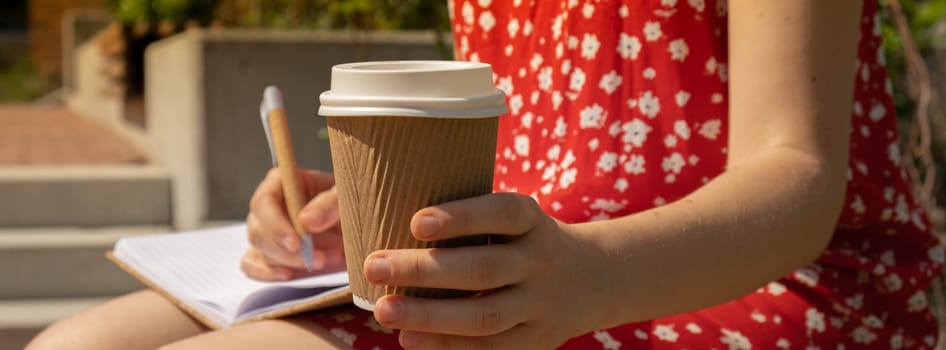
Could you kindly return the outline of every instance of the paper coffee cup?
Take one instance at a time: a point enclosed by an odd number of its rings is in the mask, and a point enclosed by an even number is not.
[[[446,61],[391,61],[343,64],[333,67],[331,89],[320,96],[321,104],[319,114],[326,117],[338,193],[347,265],[355,305],[372,311],[376,300],[387,293],[432,298],[447,298],[473,295],[475,291],[375,286],[367,282],[363,274],[364,259],[373,251],[383,249],[426,248],[487,244],[487,235],[435,242],[424,242],[414,239],[410,231],[410,220],[416,211],[427,206],[491,193],[492,187],[498,117],[506,112],[503,93],[493,87],[491,66],[481,63]]]

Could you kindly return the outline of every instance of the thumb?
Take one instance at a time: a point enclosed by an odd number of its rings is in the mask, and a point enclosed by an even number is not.
[[[319,233],[327,230],[337,224],[339,220],[339,209],[336,189],[333,185],[333,187],[316,195],[313,199],[309,201],[300,213],[300,220],[306,231],[313,233]]]

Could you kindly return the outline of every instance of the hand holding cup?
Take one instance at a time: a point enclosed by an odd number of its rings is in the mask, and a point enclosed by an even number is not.
[[[428,206],[491,193],[492,187],[498,119],[506,110],[503,92],[493,87],[491,66],[482,63],[445,61],[391,61],[344,64],[333,68],[331,90],[322,94],[319,114],[326,117],[336,178],[348,270],[355,304],[367,310],[373,309],[375,301],[382,296],[392,294],[431,298],[447,298],[474,295],[469,291],[370,284],[365,278],[362,267],[368,254],[380,249],[410,249],[487,244],[487,235],[432,241],[416,240],[411,234],[411,218],[416,211]]]

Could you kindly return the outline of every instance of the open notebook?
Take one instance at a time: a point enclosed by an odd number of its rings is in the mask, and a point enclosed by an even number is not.
[[[197,319],[213,328],[225,328],[234,324],[256,320],[281,317],[297,313],[351,302],[351,295],[348,289],[348,277],[345,271],[284,282],[261,282],[246,277],[239,268],[240,259],[249,247],[246,238],[246,225],[238,225],[210,229],[177,233],[123,238],[119,240],[108,256],[115,263],[151,288],[162,294]]]

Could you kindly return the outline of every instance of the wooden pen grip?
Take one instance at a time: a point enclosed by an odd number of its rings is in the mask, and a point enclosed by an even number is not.
[[[269,112],[269,123],[275,155],[277,160],[277,166],[279,169],[288,215],[293,226],[297,233],[301,235],[305,233],[298,217],[304,203],[304,199],[303,188],[299,180],[297,171],[296,160],[289,131],[286,115],[284,110],[280,109],[276,109]]]

